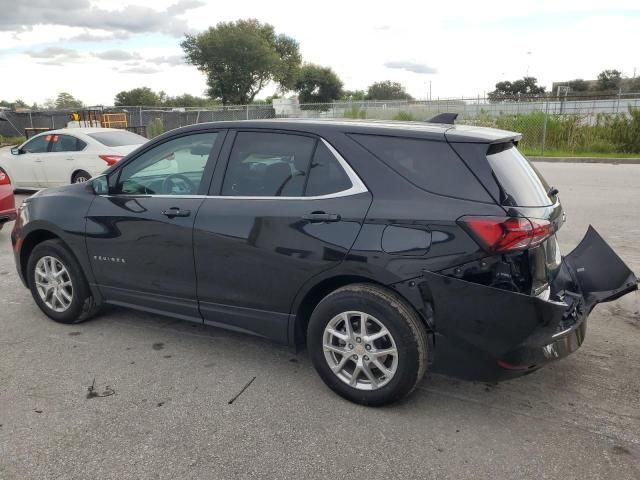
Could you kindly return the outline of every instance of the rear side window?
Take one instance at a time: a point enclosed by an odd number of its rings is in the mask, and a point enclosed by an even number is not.
[[[86,147],[86,143],[79,139],[75,137],[68,135],[54,135],[51,140],[52,144],[51,152],[69,152],[82,151]]]
[[[310,166],[305,196],[318,196],[331,194],[347,190],[352,187],[352,183],[344,170],[336,158],[329,150],[323,142],[319,142]]]
[[[487,153],[487,158],[496,178],[502,189],[502,197],[501,201],[502,205],[528,207],[553,205],[554,201],[547,195],[550,189],[545,180],[529,162],[518,150],[512,142],[499,144],[491,145]]]
[[[352,138],[397,173],[414,185],[422,189],[435,194],[486,202],[490,201],[488,194],[478,181],[446,142],[396,137],[356,134],[351,134]]]
[[[230,157],[222,188],[222,196],[291,196],[298,197],[303,195],[306,174],[317,142],[314,138],[300,135],[265,132],[239,132],[236,137]]]
[[[146,138],[132,132],[124,130],[117,130],[115,131],[107,131],[91,133],[88,133],[88,136],[108,147],[126,146],[133,145],[140,145],[147,142]]]

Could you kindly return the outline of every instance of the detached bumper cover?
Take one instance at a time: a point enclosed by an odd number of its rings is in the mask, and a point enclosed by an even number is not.
[[[587,317],[596,304],[613,300],[638,288],[638,279],[591,226],[580,244],[568,255],[564,257],[559,271],[551,286],[550,300],[494,288],[426,271],[418,285],[422,298],[433,306],[434,325],[436,333],[465,351],[479,353],[494,360],[502,368],[517,370],[531,369],[549,361],[563,357],[579,348],[585,338]]]

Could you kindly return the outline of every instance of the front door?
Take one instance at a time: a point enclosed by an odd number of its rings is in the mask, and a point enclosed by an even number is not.
[[[210,182],[212,166],[224,136],[223,132],[211,131],[184,135],[153,146],[129,161],[109,176],[110,193],[96,198],[89,210],[86,229],[87,248],[96,281],[107,302],[168,313],[188,319],[201,319],[198,312],[192,238],[194,220]]]
[[[13,184],[17,187],[37,188],[46,186],[46,182],[42,165],[43,159],[46,155],[50,147],[51,134],[42,134],[31,139],[22,146],[19,155],[12,155],[10,167],[11,169],[10,176]]]
[[[194,249],[200,306],[205,323],[222,324],[283,342],[287,341],[288,316],[295,295],[307,280],[324,271],[339,265],[356,239],[371,201],[371,195],[347,164],[328,143],[316,137],[279,132],[241,131],[235,135],[226,169],[217,169],[211,196],[205,200],[197,216],[194,232]],[[225,172],[223,178],[217,171]]]

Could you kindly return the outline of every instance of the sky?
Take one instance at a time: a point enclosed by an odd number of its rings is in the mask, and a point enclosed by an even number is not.
[[[0,99],[41,103],[65,90],[89,105],[111,105],[117,92],[143,86],[174,96],[182,94],[205,95],[205,75],[184,62],[180,45],[185,33],[194,34],[220,22],[251,18],[274,25],[276,31],[297,39],[304,61],[329,66],[340,76],[346,89],[364,89],[377,80],[399,81],[415,98],[475,97],[491,90],[498,81],[532,76],[549,89],[552,82],[577,78],[594,79],[602,69],[619,69],[627,76],[640,75],[640,3],[636,0],[537,0],[532,2],[459,0],[452,2],[402,1],[327,1],[317,2],[246,0],[237,2],[194,0],[0,0]],[[272,84],[258,95],[260,99],[275,92]]]

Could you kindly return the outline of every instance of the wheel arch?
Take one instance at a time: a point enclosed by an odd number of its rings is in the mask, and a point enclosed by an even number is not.
[[[91,173],[87,170],[82,168],[74,168],[69,178],[70,183],[73,183],[74,179],[74,178],[78,173],[83,172],[87,174],[88,174],[89,178],[93,178],[92,177]]]
[[[332,292],[342,287],[353,284],[359,283],[374,285],[386,290],[394,293],[404,300],[410,308],[414,310],[425,326],[428,332],[433,332],[429,322],[424,315],[424,309],[417,305],[400,290],[384,284],[370,277],[358,275],[341,274],[322,279],[309,288],[303,293],[298,295],[298,301],[294,304],[292,319],[290,323],[290,337],[294,346],[301,345],[305,343],[306,332],[311,314],[320,301]]]
[[[16,259],[19,263],[18,267],[20,276],[25,286],[29,288],[28,274],[27,269],[29,258],[35,247],[43,242],[50,240],[59,240],[71,256],[75,259],[79,266],[80,270],[88,284],[96,304],[100,305],[103,301],[103,297],[98,287],[94,282],[93,275],[88,266],[82,260],[62,235],[57,232],[52,228],[48,228],[44,225],[39,225],[24,236],[20,243]]]
[[[27,265],[31,254],[36,246],[41,243],[48,240],[60,240],[67,248],[71,253],[71,250],[60,236],[50,230],[41,228],[32,231],[27,234],[23,240],[20,247],[19,261],[20,271],[25,283],[28,287]]]

